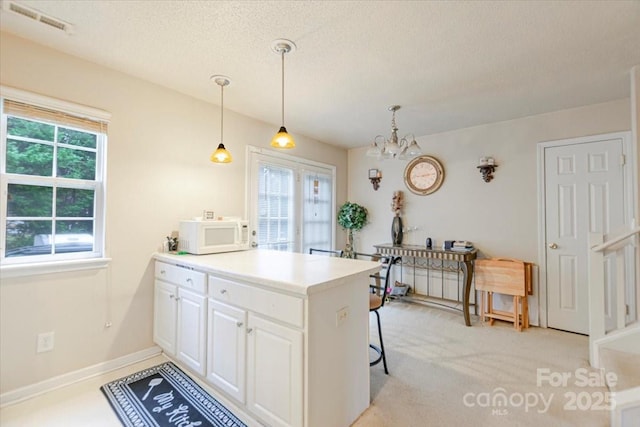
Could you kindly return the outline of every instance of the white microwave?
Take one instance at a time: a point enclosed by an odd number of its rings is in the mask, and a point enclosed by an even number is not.
[[[178,250],[197,255],[246,250],[250,249],[249,236],[249,228],[248,221],[244,220],[188,220],[180,221],[178,244]]]

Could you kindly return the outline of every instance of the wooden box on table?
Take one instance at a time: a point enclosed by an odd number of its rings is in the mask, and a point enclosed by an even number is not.
[[[493,258],[491,259],[481,259],[475,261],[475,289],[480,292],[480,313],[482,322],[488,319],[492,326],[494,319],[509,321],[514,323],[514,328],[520,331],[529,327],[527,295],[532,294],[532,264],[517,259]],[[493,309],[493,293],[513,295],[513,308],[511,312]]]

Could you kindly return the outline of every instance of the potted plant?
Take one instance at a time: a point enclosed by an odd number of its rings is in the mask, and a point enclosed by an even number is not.
[[[366,208],[356,203],[352,203],[348,201],[342,205],[338,213],[338,222],[340,226],[348,231],[348,240],[344,256],[348,258],[353,258],[353,232],[362,229],[366,224],[368,214]]]

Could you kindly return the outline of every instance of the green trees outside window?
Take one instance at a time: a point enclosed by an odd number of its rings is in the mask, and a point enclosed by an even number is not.
[[[6,134],[6,173],[10,178],[7,187],[6,212],[5,257],[55,254],[63,252],[93,251],[96,192],[95,188],[98,134],[49,123],[8,115]]]

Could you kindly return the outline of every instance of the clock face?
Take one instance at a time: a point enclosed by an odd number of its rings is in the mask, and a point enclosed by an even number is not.
[[[404,179],[407,187],[411,192],[420,195],[425,195],[430,194],[438,190],[442,183],[444,178],[444,169],[438,160],[431,156],[421,156],[414,159],[406,166]]]

